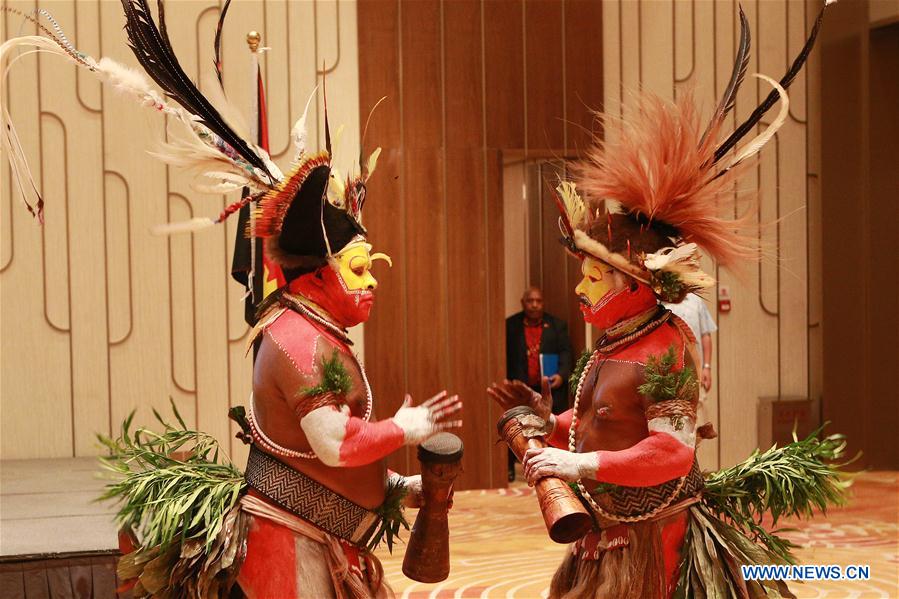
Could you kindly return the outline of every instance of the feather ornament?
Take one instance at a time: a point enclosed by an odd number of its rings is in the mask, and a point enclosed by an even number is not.
[[[780,96],[779,91],[775,88],[753,112],[728,138],[717,147],[714,156],[714,162],[718,161],[738,143],[761,119],[776,102]],[[788,89],[795,78],[800,72],[813,48],[818,34],[822,25],[826,9],[837,0],[830,0],[825,2],[819,12],[814,25],[803,47],[784,76],[780,80],[780,85],[784,90]]]
[[[249,145],[245,139],[241,137],[227,124],[222,116],[187,76],[174,53],[166,32],[163,0],[158,0],[159,23],[158,27],[145,0],[121,0],[126,19],[125,29],[127,33],[129,45],[138,61],[147,73],[167,94],[197,118],[204,125],[245,160],[262,171],[274,182],[275,178],[268,170],[266,163]]]
[[[568,181],[562,181],[557,187],[558,196],[562,199],[564,211],[568,223],[568,227],[572,230],[581,226],[584,222],[587,210],[583,200],[577,191],[576,184]]]
[[[245,117],[236,106],[228,100],[221,83],[214,77],[207,75],[202,78],[204,94],[207,98],[215,110],[221,115],[224,122],[238,135],[244,140],[250,139],[249,129]],[[248,141],[248,146],[252,146]]]
[[[134,69],[121,64],[114,60],[106,57],[102,57],[96,67],[96,71],[101,80],[111,86],[116,92],[135,97],[142,104],[164,110],[167,106],[166,101],[158,91],[153,88],[148,78],[142,73]]]
[[[332,172],[330,181],[327,190],[328,201],[336,207],[345,208],[345,201],[348,182],[342,178],[340,171],[336,168],[332,168]]]
[[[221,57],[221,43],[223,26],[232,0],[226,0],[221,9],[214,38],[214,64],[217,77],[219,84],[223,85],[223,65]]]
[[[643,264],[651,273],[652,278],[658,277],[660,273],[670,273],[676,276],[678,281],[690,291],[711,287],[715,284],[715,280],[701,270],[699,249],[695,243],[689,243],[680,246],[664,248],[652,254],[645,256]]]
[[[737,93],[745,77],[750,59],[751,37],[748,20],[741,6],[739,6],[740,32],[740,38],[731,77],[712,119],[703,135],[700,143],[704,143],[710,132],[719,128],[727,115],[734,108]]]
[[[373,174],[376,168],[378,160],[382,150],[382,147],[377,147],[369,156],[365,162],[362,170],[363,176],[363,181],[367,181],[369,177]]]
[[[373,156],[377,159],[373,152],[369,157],[368,162],[364,161],[365,149],[365,142],[367,135],[368,128],[375,110],[387,99],[387,96],[382,96],[375,104],[370,111],[363,128],[360,144],[360,149],[359,162],[363,181],[367,181],[373,172],[373,168],[368,168]],[[380,147],[375,150],[380,154]]]
[[[295,150],[294,161],[298,162],[306,152],[307,148],[308,133],[307,128],[307,117],[309,108],[316,94],[318,87],[316,86],[307,100],[302,116],[294,124],[291,131],[291,137]]]
[[[19,137],[5,102],[6,95],[3,90],[10,67],[17,57],[13,58],[13,51],[25,47],[34,47],[36,52],[54,54],[82,68],[95,69],[96,62],[91,58],[74,52],[42,25],[32,17],[13,9],[5,9],[12,14],[18,14],[37,24],[49,37],[39,36],[22,36],[10,39],[0,45],[0,125],[3,129],[3,134],[0,138],[0,144],[6,152],[12,173],[27,210],[42,223],[44,201],[29,165]]]
[[[196,217],[186,221],[162,224],[154,226],[151,230],[153,235],[162,236],[192,232],[212,227],[217,223],[214,219],[207,217]]]
[[[696,104],[688,93],[672,103],[646,92],[639,99],[639,105],[627,123],[606,118],[607,142],[598,141],[586,152],[586,159],[574,165],[575,182],[591,209],[613,200],[619,204],[621,212],[643,217],[649,224],[658,221],[675,228],[683,241],[698,244],[723,265],[757,256],[758,238],[751,230],[750,214],[735,220],[720,217],[734,202],[732,183],[739,169],[730,169],[725,176],[714,178],[709,173],[713,160],[717,130],[713,128],[703,141]]]
[[[719,177],[728,171],[759,152],[774,136],[787,119],[789,112],[789,99],[784,88],[779,83],[764,75],[760,74],[755,74],[754,76],[763,80],[771,85],[779,96],[781,100],[781,107],[776,118],[766,127],[764,131],[749,142],[739,151],[737,156],[723,170],[714,176]]]

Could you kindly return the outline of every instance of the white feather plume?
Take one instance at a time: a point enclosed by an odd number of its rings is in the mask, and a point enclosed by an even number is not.
[[[664,272],[669,272],[677,275],[679,281],[687,287],[693,289],[705,288],[714,285],[715,280],[700,269],[700,256],[697,244],[693,243],[688,243],[677,247],[667,247],[645,257],[643,261],[644,266],[653,274]]]
[[[378,159],[382,150],[382,147],[377,147],[369,156],[366,162],[366,167],[364,170],[366,180],[371,177],[376,167]]]
[[[222,87],[218,79],[210,75],[204,75],[202,78],[202,91],[203,93],[215,109],[222,117],[227,125],[245,140],[250,140],[249,128],[243,115],[237,107],[228,100]]]
[[[191,232],[213,227],[216,221],[208,217],[196,217],[186,221],[162,224],[154,226],[151,230],[152,234],[161,236]]]
[[[307,125],[307,117],[309,108],[316,94],[318,86],[316,86],[308,98],[302,115],[295,123],[291,131],[291,137],[295,149],[294,162],[298,162],[303,154],[306,153],[306,149],[308,136]]]
[[[569,181],[562,181],[556,188],[562,200],[570,223],[573,229],[577,229],[584,219],[586,212],[586,208],[583,200],[578,193],[575,184]]]
[[[780,97],[781,102],[780,109],[776,117],[768,127],[761,133],[746,144],[738,151],[737,155],[728,166],[725,170],[729,170],[759,152],[774,136],[787,119],[789,112],[789,99],[784,88],[776,81],[767,76],[760,74],[754,74],[754,76],[767,82],[776,90]]]
[[[107,57],[102,57],[97,65],[96,70],[98,77],[104,82],[109,84],[117,92],[134,96],[141,103],[148,106],[153,106],[160,109],[167,108],[171,109],[162,96],[152,85],[145,74]]]

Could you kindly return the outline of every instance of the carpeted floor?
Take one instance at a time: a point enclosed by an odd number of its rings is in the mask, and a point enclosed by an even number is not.
[[[457,492],[450,518],[452,561],[450,578],[440,584],[420,584],[405,578],[401,570],[405,545],[395,547],[393,557],[379,549],[387,579],[399,597],[414,599],[475,597],[534,598],[544,596],[550,579],[567,547],[549,541],[532,489],[519,482],[507,490]],[[899,472],[874,472],[860,475],[853,486],[851,500],[848,506],[817,517],[811,522],[788,522],[783,525],[798,529],[785,535],[803,548],[797,553],[804,564],[870,565],[871,580],[865,581],[817,581],[791,585],[792,591],[802,598],[899,598]],[[411,524],[416,512],[411,511],[407,515]]]

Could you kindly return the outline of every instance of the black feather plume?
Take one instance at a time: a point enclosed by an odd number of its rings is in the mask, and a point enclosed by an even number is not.
[[[226,0],[224,5],[221,11],[217,25],[214,41],[214,63],[219,83],[223,85],[223,76],[221,56],[221,37],[224,23],[231,1],[232,0]]]
[[[169,96],[199,118],[200,122],[217,135],[248,163],[264,172],[271,180],[275,180],[262,158],[251,149],[246,141],[225,123],[223,118],[185,73],[179,63],[165,32],[163,1],[158,0],[160,26],[156,24],[145,0],[121,0],[125,14],[129,46],[144,70]]]
[[[721,98],[720,102],[708,127],[702,137],[700,145],[704,143],[708,135],[717,128],[726,116],[734,107],[737,93],[744,79],[749,63],[751,43],[751,35],[748,21],[741,5],[739,13],[741,33],[737,53],[730,80]]]
[[[713,164],[718,162],[725,155],[751,130],[779,99],[780,95],[777,90],[773,90],[766,98],[753,112],[716,150]],[[813,48],[824,17],[828,4],[826,1],[820,11],[807,41],[787,72],[779,82],[783,88],[787,89],[801,70]]]

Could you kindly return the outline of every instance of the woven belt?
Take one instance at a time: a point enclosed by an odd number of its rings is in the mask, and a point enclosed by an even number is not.
[[[594,495],[594,499],[605,509],[615,514],[628,517],[636,517],[654,510],[675,493],[680,480],[679,478],[659,485],[648,487],[636,487],[616,486],[606,494]],[[694,496],[701,491],[704,486],[704,479],[695,459],[681,491],[672,499],[672,503]],[[605,528],[613,522],[600,522],[601,527]]]
[[[271,501],[292,514],[315,525],[325,531],[356,545],[365,547],[374,533],[380,519],[377,514],[355,503],[304,474],[297,471],[274,457],[251,446],[245,476],[248,485]]]

